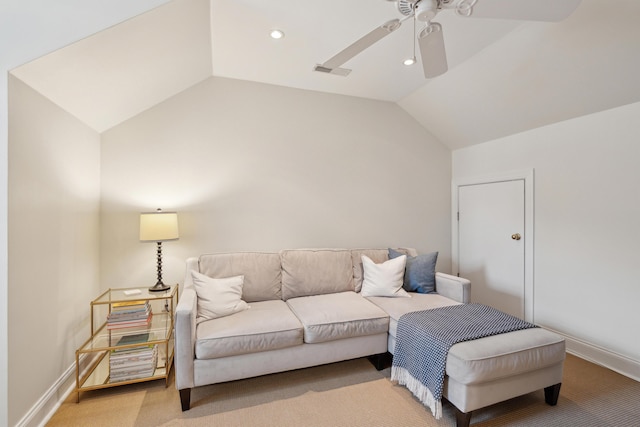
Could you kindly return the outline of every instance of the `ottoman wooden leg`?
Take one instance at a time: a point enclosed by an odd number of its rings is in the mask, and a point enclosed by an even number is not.
[[[471,418],[472,411],[467,412],[465,413],[461,411],[456,407],[454,405],[456,416],[456,427],[469,427]]]
[[[559,383],[545,388],[544,390],[545,396],[545,401],[548,405],[552,406],[556,405],[559,397],[561,385],[561,383]]]

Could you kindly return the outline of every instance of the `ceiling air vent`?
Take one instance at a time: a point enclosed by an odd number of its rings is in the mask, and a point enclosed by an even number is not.
[[[333,68],[327,67],[321,64],[317,64],[314,68],[314,72],[315,71],[323,73],[331,74],[343,76],[347,76],[351,71],[350,69],[340,68]]]

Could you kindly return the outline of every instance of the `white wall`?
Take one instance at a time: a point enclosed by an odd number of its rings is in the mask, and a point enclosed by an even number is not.
[[[631,375],[640,378],[640,342],[637,338],[637,328],[640,323],[639,301],[640,253],[640,200],[637,193],[640,182],[640,124],[640,102],[603,112],[559,123],[453,152],[453,179],[531,168],[535,168],[535,322],[558,331],[612,355],[631,362]]]
[[[73,0],[61,0],[54,2],[46,0],[5,0],[0,3],[0,81],[0,426],[8,425],[8,327],[7,308],[10,304],[8,300],[7,245],[7,218],[8,202],[7,197],[8,159],[8,71],[15,67],[40,56],[158,5],[169,0],[142,0],[134,2],[127,0],[87,0],[80,2]]]
[[[276,251],[283,248],[316,247],[364,247],[413,246],[422,251],[441,251],[439,269],[450,271],[450,152],[395,104],[221,78],[212,78],[102,134],[102,219],[101,250],[103,286],[146,286],[155,283],[155,246],[138,242],[138,212],[158,208],[179,210],[181,240],[164,244],[164,276],[167,283],[183,282],[185,257],[218,251],[257,250]]]
[[[9,78],[10,107],[9,136],[9,270],[9,366],[9,425],[16,424],[74,362],[76,349],[89,337],[89,302],[99,293],[99,230],[100,160],[99,135],[14,77]]]

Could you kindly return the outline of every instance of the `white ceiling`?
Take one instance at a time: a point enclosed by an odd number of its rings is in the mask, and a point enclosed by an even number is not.
[[[209,8],[208,1],[187,1],[172,2],[129,20],[12,70],[13,74],[97,131],[102,132],[203,80],[211,75],[211,50]]]
[[[425,80],[419,64],[408,68],[401,63],[413,50],[412,22],[407,20],[401,28],[344,65],[353,70],[348,78],[311,71],[316,64],[322,63],[360,37],[390,19],[401,16],[392,2],[381,0],[325,0],[319,1],[283,0],[177,0],[13,70],[14,74],[100,133],[211,75],[396,102],[452,150],[590,113],[640,101],[640,24],[640,0],[584,0],[571,17],[560,23],[523,22],[462,18],[449,11],[440,12],[436,20],[443,25],[449,72],[432,80]],[[268,38],[268,31],[277,27],[287,34],[281,41]]]
[[[409,19],[399,29],[346,63],[344,67],[353,70],[348,77],[313,72],[313,67],[326,61],[353,42],[389,20],[402,17],[394,3],[382,0],[324,0],[320,1],[280,0],[266,2],[262,0],[213,0],[212,9],[213,71],[214,75],[396,102],[427,83],[420,64],[409,67],[403,65],[403,60],[413,55],[413,23]],[[444,27],[450,69],[455,67],[517,27],[520,23],[511,21],[468,19],[458,17],[449,10],[438,15],[438,20]],[[270,28],[280,28],[286,33],[282,40],[272,40],[267,36]],[[425,25],[420,23],[416,30],[422,29]]]

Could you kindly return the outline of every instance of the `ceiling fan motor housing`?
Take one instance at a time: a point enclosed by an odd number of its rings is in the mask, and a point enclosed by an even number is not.
[[[429,22],[437,15],[438,11],[438,0],[421,0],[416,4],[415,9],[415,13],[416,19],[422,22]]]

